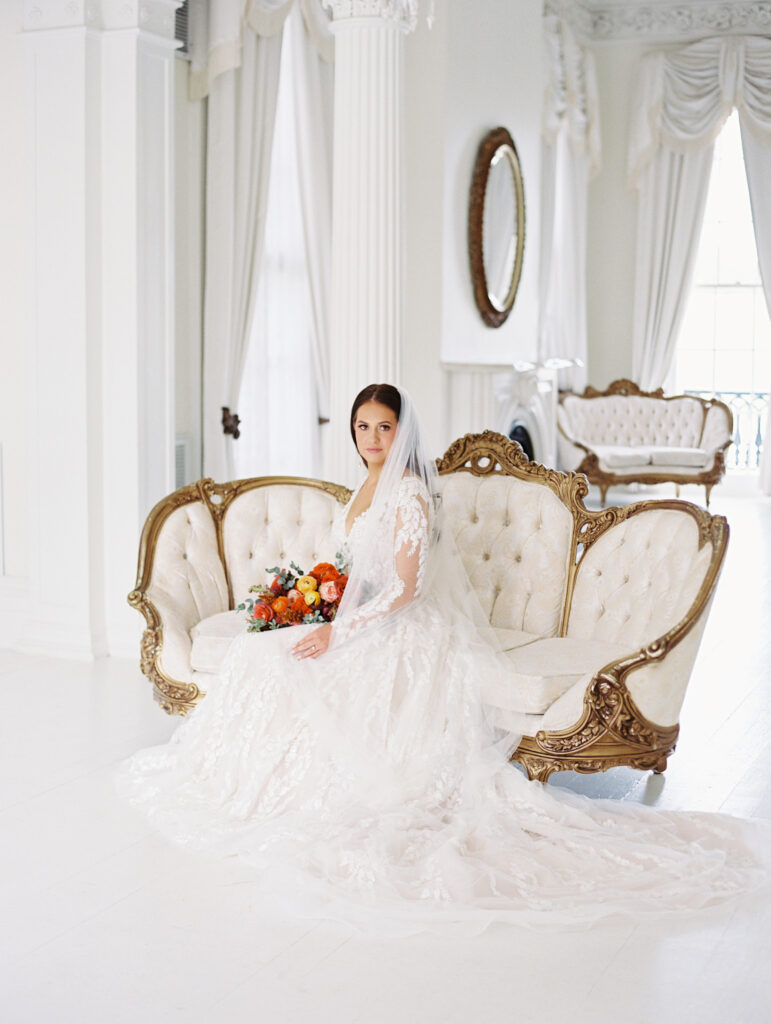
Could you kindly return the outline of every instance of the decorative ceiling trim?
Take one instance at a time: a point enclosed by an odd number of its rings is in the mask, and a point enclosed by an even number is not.
[[[681,0],[675,3],[657,1],[631,0],[621,3],[604,0],[544,0],[544,14],[557,16],[568,20],[576,33],[588,41],[636,40],[650,42],[678,42],[691,41],[706,36],[737,33],[771,35],[771,0]]]

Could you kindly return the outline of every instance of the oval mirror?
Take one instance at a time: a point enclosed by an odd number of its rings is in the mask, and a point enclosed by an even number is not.
[[[505,321],[513,306],[521,274],[525,239],[525,205],[521,168],[516,148],[509,132],[502,126],[488,133],[479,146],[471,186],[468,229],[469,257],[475,300],[484,321],[488,326],[498,327]]]

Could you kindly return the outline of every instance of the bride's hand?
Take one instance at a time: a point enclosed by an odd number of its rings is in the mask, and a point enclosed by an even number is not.
[[[299,658],[316,658],[325,653],[328,648],[331,638],[331,633],[332,625],[328,623],[321,626],[306,636],[292,647],[292,654]]]

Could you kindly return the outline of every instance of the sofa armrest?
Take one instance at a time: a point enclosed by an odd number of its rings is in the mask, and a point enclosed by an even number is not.
[[[162,500],[151,512],[145,524],[140,545],[137,585],[128,597],[129,603],[144,615],[147,625],[142,642],[141,664],[143,673],[153,681],[163,706],[174,710],[193,703],[199,693],[192,682],[193,672],[190,657],[192,644],[190,630],[202,619],[229,608],[228,584],[220,556],[215,524],[197,485],[191,485]]]
[[[601,719],[608,721],[606,693],[615,687],[615,695],[609,703],[621,707],[624,689],[645,721],[637,723],[638,734],[648,723],[665,729],[677,726],[679,716],[712,603],[711,597],[698,617],[678,640],[674,636],[676,629],[631,655],[610,663],[594,675],[588,674],[577,681],[548,708],[541,721],[541,731],[560,732],[586,726],[582,720],[588,707],[590,719],[594,708],[599,710]]]
[[[559,465],[562,470],[568,472],[576,470],[590,450],[582,441],[572,435],[567,414],[561,405],[558,410],[557,431]]]
[[[707,410],[699,446],[711,456],[719,450],[725,450],[731,443],[733,430],[732,415],[729,409],[721,402],[714,402]]]

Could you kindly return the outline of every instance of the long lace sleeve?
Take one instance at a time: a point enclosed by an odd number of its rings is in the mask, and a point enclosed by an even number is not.
[[[366,580],[362,587],[362,603],[334,624],[338,642],[404,608],[420,596],[425,570],[430,531],[430,501],[423,487],[408,478],[402,482],[396,507],[393,527],[382,555],[382,562],[392,561],[391,571],[382,574],[378,585]]]

